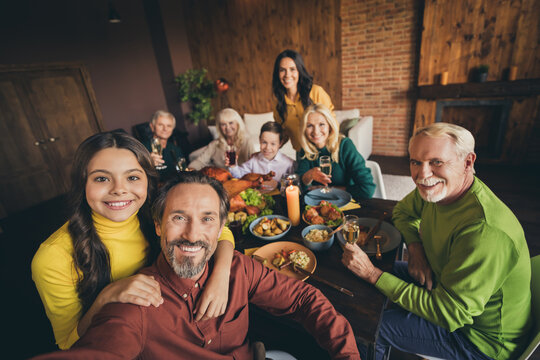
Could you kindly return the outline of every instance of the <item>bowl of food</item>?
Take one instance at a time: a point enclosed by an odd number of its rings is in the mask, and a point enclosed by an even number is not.
[[[302,231],[302,237],[304,245],[310,249],[314,251],[320,251],[328,249],[331,247],[334,241],[334,237],[333,233],[329,238],[328,235],[332,232],[332,228],[324,225],[311,225],[306,227]]]
[[[256,219],[249,224],[249,229],[252,234],[258,238],[267,241],[271,241],[276,240],[281,238],[290,230],[291,226],[290,220],[287,217],[279,215],[267,215]]]
[[[317,206],[306,205],[305,209],[302,215],[303,220],[309,225],[325,225],[329,227],[334,228],[342,224],[344,215],[341,209],[335,205],[327,201],[322,200]]]

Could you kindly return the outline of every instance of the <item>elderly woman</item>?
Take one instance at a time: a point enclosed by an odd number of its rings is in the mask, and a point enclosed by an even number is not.
[[[189,164],[189,168],[199,170],[206,166],[214,166],[226,169],[225,158],[228,147],[233,146],[236,152],[238,164],[241,164],[249,159],[249,158],[255,151],[255,139],[251,139],[245,129],[244,123],[238,112],[230,108],[226,108],[217,113],[216,122],[219,134],[218,138],[210,142],[202,154],[196,159]]]
[[[303,116],[300,125],[302,135],[299,140],[302,147],[301,151],[297,152],[298,173],[305,188],[312,185],[325,185],[342,186],[356,199],[372,198],[376,186],[373,181],[370,169],[366,168],[365,161],[349,138],[345,137],[339,133],[339,126],[328,108],[322,104],[308,106]],[[319,167],[319,160],[320,156],[330,156],[332,167],[331,175],[324,174]]]
[[[330,97],[321,86],[313,84],[313,76],[309,74],[305,66],[301,55],[295,51],[291,50],[285,50],[276,57],[273,71],[272,84],[273,93],[275,97],[274,112],[274,119],[284,127],[286,137],[291,139],[292,146],[297,151],[301,151],[300,138],[302,135],[299,130],[301,118],[305,108],[315,103],[322,103],[332,112],[334,108]]]

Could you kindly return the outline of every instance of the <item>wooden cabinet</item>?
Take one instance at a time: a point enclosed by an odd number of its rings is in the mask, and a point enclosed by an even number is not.
[[[77,147],[86,137],[103,130],[101,118],[87,72],[82,64],[55,64],[48,65],[0,66],[0,147],[2,154],[0,158],[0,218],[67,192],[70,183],[69,174],[74,153]]]

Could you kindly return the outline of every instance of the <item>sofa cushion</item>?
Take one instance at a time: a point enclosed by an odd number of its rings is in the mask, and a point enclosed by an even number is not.
[[[263,124],[269,121],[274,121],[273,112],[266,112],[268,113],[254,114],[244,113],[244,120],[246,127],[247,132],[252,136],[254,136],[258,139],[260,134],[260,130]]]
[[[338,124],[340,124],[345,120],[355,118],[359,118],[360,116],[359,109],[350,109],[348,110],[335,110],[334,112],[336,116],[336,120],[338,121]]]
[[[339,128],[339,132],[346,136],[348,136],[349,130],[357,124],[360,120],[360,118],[356,117],[358,118],[352,118],[343,120],[340,125]]]

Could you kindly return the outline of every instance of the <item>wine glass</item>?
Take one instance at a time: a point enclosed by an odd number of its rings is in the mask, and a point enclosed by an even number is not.
[[[227,157],[229,162],[229,166],[235,166],[236,164],[236,147],[233,145],[228,145],[227,148],[226,153],[226,157]]]
[[[163,149],[160,140],[157,138],[152,138],[151,143],[151,145],[152,153],[162,156]],[[164,164],[160,165],[156,165],[155,168],[158,170],[162,170],[167,168],[168,167]]]
[[[329,156],[321,156],[319,160],[319,165],[321,172],[322,172],[327,175],[331,175],[332,169],[331,157]],[[331,192],[331,189],[330,189],[327,184],[322,190],[321,188],[321,193],[325,194]]]
[[[342,229],[342,234],[345,240],[349,243],[354,244],[357,242],[360,232],[360,227],[358,222],[359,220],[358,216],[354,215],[346,215],[344,219],[344,225]]]
[[[181,157],[177,159],[177,171],[181,172],[186,170],[185,169],[186,159],[182,157]]]

